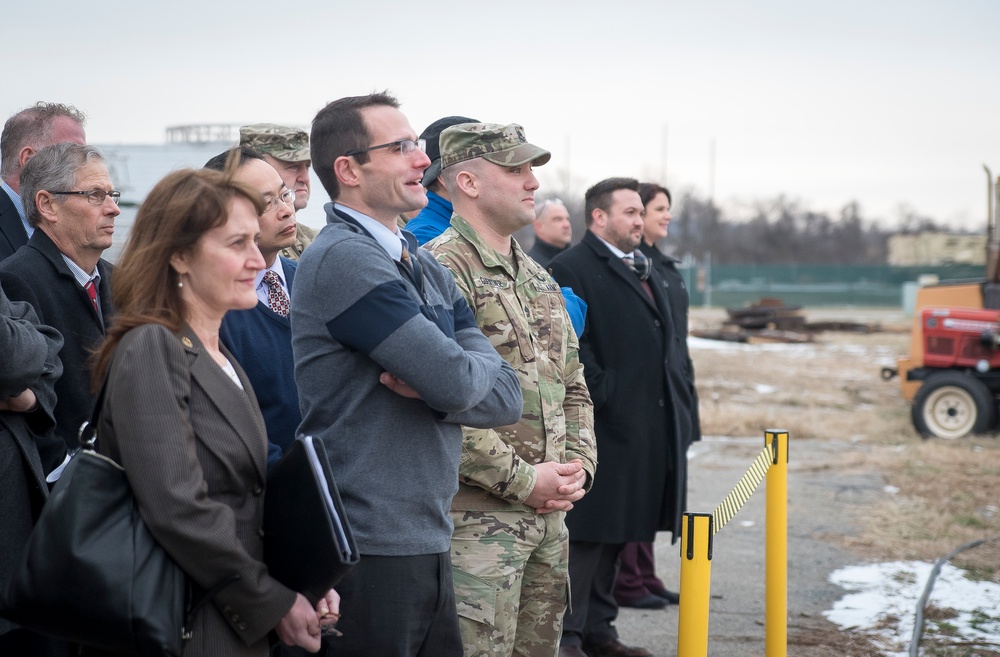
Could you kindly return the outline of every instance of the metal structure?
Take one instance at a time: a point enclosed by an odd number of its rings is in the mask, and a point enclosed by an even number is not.
[[[239,124],[191,124],[167,127],[166,132],[166,143],[190,143],[194,144],[217,143],[239,143]]]

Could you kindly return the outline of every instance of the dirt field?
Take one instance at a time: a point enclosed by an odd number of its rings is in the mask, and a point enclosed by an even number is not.
[[[1000,536],[1000,437],[969,437],[953,441],[921,439],[911,426],[908,403],[902,398],[897,381],[885,382],[878,376],[882,366],[894,366],[896,357],[907,352],[909,321],[897,310],[848,309],[805,309],[808,321],[846,320],[876,323],[890,330],[868,334],[820,333],[813,345],[721,345],[694,343],[692,351],[701,403],[702,432],[709,436],[760,436],[765,428],[784,428],[790,432],[793,459],[796,438],[858,444],[857,452],[847,450],[841,462],[828,465],[839,473],[876,471],[884,478],[889,492],[878,503],[858,510],[858,526],[865,528],[856,536],[826,536],[822,538],[856,553],[861,560],[935,560],[962,544],[977,539]],[[969,570],[972,578],[1000,582],[1000,541],[992,541],[955,557],[951,563]],[[1000,655],[996,646],[960,649],[923,645],[921,655]],[[719,309],[691,309],[692,329],[719,326],[725,314]],[[841,637],[845,655],[871,655],[863,638]],[[831,645],[827,640],[817,638],[817,646]]]

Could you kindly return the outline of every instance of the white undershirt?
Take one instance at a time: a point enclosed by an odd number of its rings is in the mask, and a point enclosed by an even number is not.
[[[244,390],[243,386],[233,366],[229,360],[226,358],[224,364],[220,365],[221,368],[238,387],[242,390]]]

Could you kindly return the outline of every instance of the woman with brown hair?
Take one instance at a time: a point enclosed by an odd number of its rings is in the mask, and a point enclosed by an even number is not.
[[[337,618],[339,600],[332,590],[313,607],[304,596],[273,580],[263,562],[262,523],[267,444],[263,420],[248,378],[219,340],[219,326],[227,310],[255,306],[254,278],[265,263],[257,247],[258,217],[265,206],[260,193],[232,180],[232,166],[225,171],[185,170],[171,173],[155,186],[141,207],[112,279],[112,295],[118,314],[96,358],[95,383],[107,385],[97,429],[98,450],[124,467],[141,515],[152,534],[200,590],[223,587],[199,613],[183,655],[263,657],[268,654],[268,633],[275,629],[282,642],[316,652],[320,647],[321,624]]]

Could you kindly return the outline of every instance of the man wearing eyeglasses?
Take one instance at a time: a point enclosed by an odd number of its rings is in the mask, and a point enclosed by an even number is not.
[[[220,329],[220,337],[242,366],[251,382],[265,421],[269,441],[268,468],[272,467],[295,439],[295,432],[301,419],[298,403],[298,393],[294,378],[294,361],[291,348],[291,330],[287,312],[297,262],[279,255],[282,250],[291,246],[296,240],[296,222],[293,207],[295,192],[287,187],[277,171],[255,150],[243,146],[225,151],[213,157],[205,164],[205,168],[224,171],[229,158],[239,158],[235,179],[259,191],[265,201],[265,211],[259,216],[260,232],[258,247],[267,266],[257,274],[255,283],[258,303],[254,308],[227,312]]]
[[[534,222],[535,242],[527,254],[541,265],[546,268],[553,258],[569,248],[572,236],[572,226],[570,222],[570,215],[563,202],[558,197],[541,202],[536,209],[536,218]]]
[[[441,134],[442,179],[455,206],[450,228],[426,246],[454,275],[482,330],[518,374],[524,399],[523,414],[514,425],[486,429],[465,429],[459,488],[450,508],[455,526],[452,548],[459,616],[466,657],[557,654],[567,601],[569,538],[564,515],[583,496],[593,479],[597,463],[592,406],[578,354],[578,343],[557,284],[543,268],[526,255],[512,234],[534,221],[534,194],[539,185],[532,169],[549,161],[551,153],[527,142],[521,125],[469,123],[446,128]]]
[[[485,338],[451,274],[395,223],[399,214],[420,209],[428,202],[421,179],[430,162],[419,139],[393,97],[385,92],[333,101],[317,114],[311,130],[311,151],[314,170],[334,202],[326,206],[328,224],[299,261],[292,304],[292,336],[303,419],[298,432],[324,440],[362,559],[336,587],[341,596],[340,636],[328,640],[331,656],[460,657],[463,653],[456,611],[449,547],[453,527],[448,510],[457,488],[463,424],[482,428],[511,424],[521,416],[522,398],[516,374]]]
[[[86,144],[83,126],[85,119],[84,115],[72,106],[55,103],[40,102],[16,113],[7,120],[0,138],[0,238],[0,262],[8,257],[27,242],[34,229],[28,222],[20,195],[19,175],[24,164],[39,150],[47,146],[64,142]]]
[[[310,195],[310,179],[309,175],[310,159],[308,133],[298,128],[270,123],[260,123],[240,127],[240,145],[250,148],[262,155],[265,162],[275,169],[288,188],[294,195],[294,211],[302,210],[307,206]],[[292,245],[283,248],[280,252],[281,256],[296,261],[303,251],[315,239],[316,231],[298,222],[296,229],[296,238]]]
[[[0,264],[0,283],[10,299],[28,302],[35,310],[40,322],[55,328],[64,336],[64,344],[59,353],[65,371],[55,386],[57,397],[54,413],[59,444],[46,445],[42,457],[48,473],[62,461],[68,448],[78,447],[77,433],[81,424],[89,419],[94,401],[90,386],[89,359],[92,352],[104,338],[105,330],[114,312],[110,289],[112,266],[100,256],[112,243],[120,195],[111,182],[103,155],[97,148],[70,143],[61,143],[39,150],[27,163],[20,173],[20,187],[28,222],[34,230],[26,245]]]

